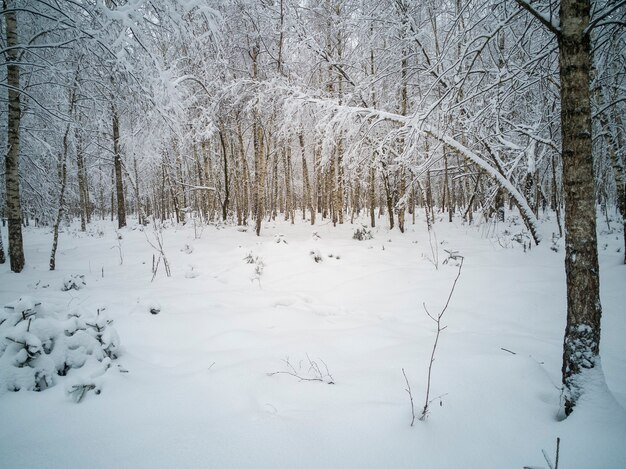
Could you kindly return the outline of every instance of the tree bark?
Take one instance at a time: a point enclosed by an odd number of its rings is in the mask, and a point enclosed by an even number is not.
[[[563,171],[565,210],[565,235],[566,249],[565,264],[567,283],[567,322],[564,339],[562,377],[564,386],[565,414],[570,414],[584,391],[585,375],[600,363],[599,358],[601,307],[599,292],[599,271],[597,251],[596,224],[590,95],[590,81],[591,59],[590,35],[586,30],[589,24],[590,10],[590,0],[561,0],[560,9],[561,30],[559,36],[559,50]]]
[[[75,140],[77,164],[77,173],[79,196],[81,231],[85,232],[86,230],[88,207],[87,209],[86,184],[86,176],[84,158],[84,153],[81,136],[79,130],[75,128]]]
[[[263,132],[258,120],[259,120],[258,113],[255,112],[253,127],[253,144],[255,156],[255,231],[257,236],[260,236],[261,229],[265,208],[265,190],[266,167],[265,158]]]
[[[7,47],[5,54],[7,65],[8,103],[7,144],[7,153],[5,159],[5,169],[6,211],[8,222],[8,247],[11,270],[17,273],[21,272],[25,264],[21,224],[22,218],[19,177],[20,133],[21,110],[20,99],[20,69],[17,63],[18,53],[17,15],[15,10],[11,10],[12,2],[4,0],[3,4],[5,21],[6,43]]]
[[[55,270],[56,266],[56,253],[58,245],[58,240],[59,228],[64,210],[65,194],[67,179],[67,156],[69,144],[68,139],[70,129],[70,125],[68,124],[63,140],[63,148],[62,152],[59,156],[59,172],[60,180],[59,205],[56,219],[53,228],[53,241],[51,253],[49,261],[49,270]]]
[[[222,205],[222,218],[225,222],[227,219],[229,200],[230,195],[229,188],[228,161],[227,154],[226,145],[223,131],[219,130],[220,143],[221,143],[223,158],[224,184],[224,199]]]
[[[0,264],[4,264],[6,261],[3,243],[2,236],[0,232]]]
[[[301,151],[303,182],[303,219],[305,217],[306,208],[308,208],[310,213],[312,226],[315,222],[315,210],[313,206],[312,200],[311,187],[309,177],[308,165],[307,165],[305,149],[304,136],[302,130],[299,135],[299,142]]]
[[[118,226],[120,229],[126,226],[126,215],[124,193],[122,174],[122,168],[119,128],[119,119],[114,105],[112,105],[112,118],[113,136],[114,158],[115,181],[117,204]]]

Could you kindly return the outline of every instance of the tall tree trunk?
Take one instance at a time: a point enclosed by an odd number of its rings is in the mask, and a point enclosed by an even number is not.
[[[124,193],[122,174],[122,167],[119,128],[119,121],[116,108],[113,104],[112,107],[113,144],[114,148],[114,160],[115,180],[117,204],[118,228],[122,228],[126,226],[126,215]]]
[[[285,195],[285,221],[290,220],[293,225],[295,216],[294,211],[294,201],[291,156],[291,149],[288,145],[284,152],[284,161]]]
[[[399,191],[398,200],[396,201],[397,211],[398,227],[401,233],[404,233],[405,229],[405,205],[406,205],[404,200],[406,189],[405,173],[404,169],[400,169],[398,176],[400,180],[399,183]]]
[[[185,216],[187,205],[186,193],[184,183],[184,179],[181,154],[177,144],[174,145],[175,159],[175,174],[176,180],[172,183],[172,188],[174,192],[174,197],[176,197],[177,213],[177,219],[179,223],[185,223]]]
[[[116,191],[115,168],[115,164],[114,166],[111,170],[111,198],[110,200],[111,204],[110,211],[110,215],[111,223],[114,219],[114,218],[116,210]]]
[[[4,264],[6,262],[4,248],[3,244],[2,235],[0,231],[0,264]]]
[[[195,142],[192,147],[193,151],[193,155],[196,166],[196,177],[197,185],[201,187],[205,187],[204,173],[198,152],[197,144]],[[206,219],[206,213],[204,201],[205,199],[205,190],[197,190],[195,196],[196,194],[196,209],[199,213],[202,218]]]
[[[15,6],[8,0],[3,0],[5,22],[6,42],[7,48],[5,54],[7,66],[8,103],[7,144],[7,151],[5,159],[5,168],[6,212],[8,220],[8,247],[11,270],[17,273],[21,272],[25,264],[21,224],[22,216],[19,179],[20,131],[21,112],[20,97],[20,71],[18,62],[18,52],[17,15],[15,10],[10,9]]]
[[[375,170],[373,166],[370,168],[369,181],[369,202],[370,224],[373,229],[375,226],[375,207],[376,203],[375,188]]]
[[[209,187],[211,187],[213,183],[212,174],[212,167],[211,160],[208,147],[210,143],[203,141],[201,145],[202,154],[203,160],[203,167],[205,184]],[[204,203],[206,214],[207,221],[212,219],[212,201],[215,197],[216,191],[210,191],[213,193],[206,193]]]
[[[336,214],[337,220],[340,224],[344,224],[344,192],[345,194],[344,175],[343,160],[344,146],[343,137],[340,135],[337,145],[337,179],[333,202],[334,207],[334,211]]]
[[[53,229],[53,242],[49,264],[50,270],[55,270],[56,264],[56,253],[58,245],[58,239],[59,229],[65,206],[65,194],[67,182],[67,157],[69,146],[69,135],[72,126],[68,123],[63,138],[63,147],[62,152],[59,156],[58,171],[60,187],[59,194],[59,203],[57,215]],[[78,81],[79,68],[77,68],[72,89],[69,96],[69,115],[73,114],[75,103],[75,92]],[[78,156],[78,146],[77,148],[77,158]]]
[[[250,209],[250,177],[248,163],[245,148],[243,142],[243,133],[240,125],[238,122],[238,137],[240,158],[242,163],[242,167],[243,179],[242,183],[243,187],[243,192],[242,196],[243,200],[242,215],[242,221],[243,225],[247,225],[247,219],[249,215]]]
[[[616,150],[612,155],[612,159],[617,190],[618,204],[622,218],[623,223],[624,257],[624,262],[626,265],[626,178],[623,155],[620,159]],[[614,135],[614,140],[616,149],[625,149],[624,134],[624,129],[621,115],[618,111],[616,106],[613,111],[615,126],[613,127]]]
[[[394,199],[393,188],[390,179],[389,172],[383,163],[382,176],[385,193],[385,199],[389,220],[389,226],[390,230],[394,228],[394,212],[393,208],[394,204]]]
[[[599,363],[601,308],[599,292],[599,274],[596,231],[596,206],[595,202],[590,95],[590,80],[591,58],[590,36],[586,29],[589,24],[590,0],[561,0],[560,6],[559,63],[560,69],[561,119],[565,213],[565,235],[566,249],[565,264],[567,283],[567,322],[564,339],[562,374],[565,398],[565,415],[570,414],[584,391],[586,374]]]
[[[63,140],[63,148],[62,152],[59,156],[59,163],[58,161],[60,181],[59,205],[56,219],[53,228],[53,241],[51,253],[49,261],[49,270],[55,270],[56,264],[56,253],[58,245],[58,241],[59,229],[64,209],[65,194],[67,178],[67,156],[69,144],[68,137],[70,129],[70,125],[68,124]]]
[[[308,208],[310,213],[311,219],[311,224],[315,224],[315,210],[312,201],[311,185],[310,184],[308,167],[306,158],[304,138],[302,130],[299,135],[299,142],[301,151],[303,182],[303,218],[305,218],[305,208]]]
[[[138,168],[136,156],[133,156],[133,165],[134,177],[135,181],[134,188],[136,203],[136,207],[139,225],[144,225],[144,219],[141,201],[140,183],[139,181]]]
[[[255,112],[253,127],[253,144],[255,156],[255,231],[257,236],[260,236],[261,227],[265,210],[265,190],[266,168],[263,132],[259,122],[258,112]]]
[[[84,158],[84,152],[81,135],[79,130],[75,128],[75,140],[77,164],[77,173],[79,197],[80,212],[81,230],[86,232],[87,216],[86,185],[86,176]]]
[[[230,194],[229,187],[228,163],[226,145],[223,132],[220,129],[219,133],[220,141],[222,149],[223,159],[224,183],[224,199],[222,205],[222,218],[225,222],[227,219],[229,200]]]

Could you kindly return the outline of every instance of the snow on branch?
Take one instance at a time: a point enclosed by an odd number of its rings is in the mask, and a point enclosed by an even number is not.
[[[510,180],[488,161],[486,157],[464,145],[456,139],[432,125],[428,124],[423,116],[417,113],[412,116],[404,116],[394,113],[375,109],[344,105],[329,99],[312,97],[304,94],[295,94],[285,99],[284,105],[290,117],[287,122],[298,122],[298,113],[302,114],[307,107],[313,107],[319,126],[323,124],[324,142],[333,142],[343,134],[365,133],[365,137],[356,140],[359,144],[363,144],[363,138],[367,139],[376,134],[376,129],[386,123],[395,125],[391,128],[386,128],[380,137],[383,144],[390,141],[390,138],[411,137],[405,144],[403,164],[407,164],[406,155],[419,152],[417,145],[419,135],[426,135],[447,146],[483,170],[509,193],[517,206],[537,245],[542,239],[538,221],[526,199]]]

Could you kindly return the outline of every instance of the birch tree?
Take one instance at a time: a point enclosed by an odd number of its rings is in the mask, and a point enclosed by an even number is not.
[[[22,220],[22,214],[20,194],[20,127],[22,110],[20,102],[21,94],[19,55],[20,50],[19,46],[17,8],[15,8],[15,1],[3,0],[6,46],[3,52],[5,58],[7,71],[7,92],[8,96],[7,149],[5,160],[5,171],[6,211],[8,222],[8,250],[11,270],[17,273],[21,272],[25,264],[21,224]]]

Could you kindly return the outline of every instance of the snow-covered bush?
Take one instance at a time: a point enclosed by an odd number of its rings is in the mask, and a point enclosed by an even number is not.
[[[361,241],[365,240],[369,240],[373,239],[373,234],[372,236],[371,230],[365,229],[367,228],[363,226],[362,228],[358,228],[354,233],[353,235],[353,239]]]
[[[274,241],[276,244],[280,244],[282,243],[287,244],[287,242],[285,236],[282,234],[278,234],[274,236]]]
[[[25,390],[42,391],[57,384],[59,378],[73,374],[72,370],[83,368],[103,374],[118,355],[119,338],[111,323],[100,310],[90,314],[71,313],[65,316],[50,310],[28,297],[24,297],[6,306],[0,313],[0,392]],[[81,381],[86,379],[75,375],[73,379]]]
[[[315,249],[313,250],[311,250],[309,254],[312,259],[317,263],[319,263],[323,261],[323,257],[319,250]]]
[[[63,282],[62,291],[68,291],[73,289],[75,290],[79,290],[85,286],[86,286],[86,281],[85,283],[84,275],[75,274],[71,274],[66,276]]]

